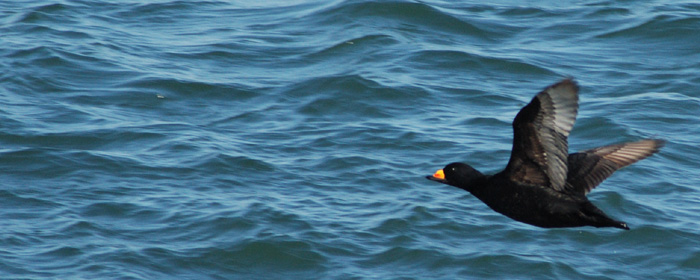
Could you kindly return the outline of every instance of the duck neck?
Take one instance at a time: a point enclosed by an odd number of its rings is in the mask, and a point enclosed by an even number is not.
[[[460,186],[456,186],[471,193],[476,196],[478,196],[483,193],[486,189],[486,183],[489,177],[481,174],[478,175],[480,176],[476,176],[471,179],[468,183]]]

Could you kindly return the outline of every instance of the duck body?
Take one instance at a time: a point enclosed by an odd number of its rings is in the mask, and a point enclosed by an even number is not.
[[[522,185],[509,180],[499,173],[492,176],[484,176],[482,184],[474,184],[466,190],[495,211],[517,221],[536,226],[546,228],[575,227],[587,226],[602,227],[615,227],[623,229],[629,229],[626,223],[611,219],[595,206],[584,196],[579,196],[558,192],[546,187],[533,185]]]

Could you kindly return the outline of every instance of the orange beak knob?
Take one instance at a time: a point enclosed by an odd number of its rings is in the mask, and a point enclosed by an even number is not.
[[[441,169],[439,170],[437,170],[433,175],[433,177],[440,179],[445,179],[444,171]]]

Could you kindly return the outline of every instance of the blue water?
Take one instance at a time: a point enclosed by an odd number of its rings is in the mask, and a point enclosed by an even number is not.
[[[460,1],[178,1],[29,0],[0,1],[0,278],[14,279],[689,279],[700,271],[700,36],[700,5],[695,1]],[[660,153],[618,172],[590,194],[590,200],[614,218],[627,222],[633,230],[584,228],[542,229],[512,221],[494,212],[467,193],[423,178],[451,161],[465,161],[484,172],[497,172],[506,165],[511,145],[513,116],[541,89],[569,75],[581,84],[580,114],[569,141],[572,151],[652,137],[669,141]]]

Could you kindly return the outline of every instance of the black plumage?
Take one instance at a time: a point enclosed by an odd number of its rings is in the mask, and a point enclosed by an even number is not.
[[[518,113],[513,122],[514,136],[511,156],[505,170],[493,175],[484,175],[465,163],[452,163],[426,178],[463,189],[471,193],[497,212],[521,222],[545,228],[590,226],[629,229],[626,223],[612,219],[591,203],[585,196],[595,187],[617,170],[649,156],[658,151],[664,144],[663,140],[650,139],[606,146],[571,154],[568,153],[568,136],[574,124],[578,109],[578,86],[573,80],[567,79],[548,87],[538,94]]]

